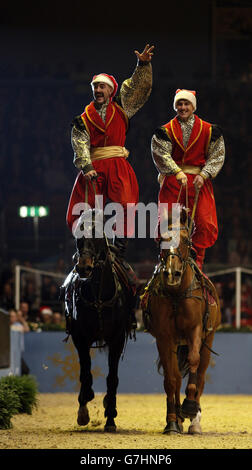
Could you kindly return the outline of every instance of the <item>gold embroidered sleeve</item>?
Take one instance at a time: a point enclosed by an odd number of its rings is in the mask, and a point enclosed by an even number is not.
[[[211,177],[211,178],[215,178],[218,174],[222,167],[224,163],[225,157],[225,145],[224,141],[223,136],[220,136],[217,140],[210,143],[208,151],[206,164],[204,166],[201,171],[202,176],[206,178]]]
[[[137,65],[135,70],[131,78],[125,80],[122,84],[120,91],[120,97],[122,106],[128,117],[131,118],[145,103],[148,99],[150,95],[152,87],[152,67],[151,63],[147,63],[149,64]]]
[[[90,138],[88,132],[85,130],[79,130],[75,125],[72,127],[71,138],[71,142],[74,153],[74,157],[73,162],[78,169],[82,169],[86,172],[92,170],[93,168],[91,161],[90,154]]]
[[[169,140],[165,140],[154,134],[152,138],[151,145],[152,158],[157,169],[161,174],[166,174],[170,175],[173,174],[177,174],[181,169],[175,162],[171,156],[172,150],[172,144]]]

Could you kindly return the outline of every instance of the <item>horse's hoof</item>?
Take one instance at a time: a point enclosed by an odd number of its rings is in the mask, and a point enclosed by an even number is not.
[[[200,424],[199,423],[193,424],[189,426],[188,430],[188,434],[193,435],[197,434],[199,434],[197,435],[202,434],[202,429]]]
[[[182,405],[181,412],[181,413],[184,418],[188,418],[192,419],[195,418],[199,410],[199,404],[194,400],[190,400],[186,398],[185,398]]]
[[[183,427],[181,431],[181,428],[177,422],[171,421],[169,422],[168,422],[163,432],[163,434],[181,434],[183,431]]]
[[[88,424],[90,419],[89,416],[88,410],[86,405],[79,407],[77,421],[78,425],[83,426],[87,425]]]
[[[182,422],[178,422],[178,426],[181,434],[183,434],[183,426]]]
[[[106,423],[104,427],[104,431],[107,432],[112,433],[116,432],[116,425],[114,419],[110,417],[108,417],[106,421]]]
[[[116,431],[116,425],[105,425],[104,430],[104,432],[115,433]]]

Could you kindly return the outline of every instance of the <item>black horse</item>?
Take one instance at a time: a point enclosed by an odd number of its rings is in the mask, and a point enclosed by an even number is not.
[[[72,337],[73,342],[78,352],[80,365],[80,378],[81,386],[78,399],[79,405],[77,424],[85,426],[89,421],[89,414],[86,404],[94,398],[94,392],[92,388],[93,381],[91,371],[90,347],[108,348],[108,362],[109,370],[107,378],[107,392],[104,398],[103,403],[106,418],[105,431],[115,431],[116,427],[114,419],[117,415],[116,404],[116,394],[119,381],[118,376],[118,369],[119,361],[129,336],[131,337],[132,328],[131,313],[135,300],[132,288],[127,283],[127,277],[114,252],[113,246],[109,245],[106,235],[96,239],[94,235],[95,221],[95,210],[92,210],[92,238],[82,238],[78,240],[78,263],[65,281],[63,288],[68,332]]]

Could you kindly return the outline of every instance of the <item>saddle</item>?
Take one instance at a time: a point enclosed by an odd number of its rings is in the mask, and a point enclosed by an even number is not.
[[[127,262],[123,261],[124,262],[117,260],[119,259],[115,259],[114,264],[115,269],[116,273],[117,274],[119,279],[125,286],[128,291],[134,296],[136,295],[137,283],[137,278],[135,273],[133,269]]]
[[[113,245],[109,245],[110,250],[112,254],[115,271],[119,279],[129,292],[131,295],[135,296],[137,291],[138,280],[136,275],[133,269],[128,262],[119,255],[119,250]]]

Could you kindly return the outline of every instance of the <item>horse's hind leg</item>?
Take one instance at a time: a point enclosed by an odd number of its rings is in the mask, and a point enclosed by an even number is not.
[[[91,371],[91,360],[89,352],[89,348],[85,346],[80,347],[82,348],[78,348],[79,359],[80,363],[80,378],[81,386],[78,398],[79,404],[79,408],[78,413],[77,422],[80,426],[84,426],[88,424],[89,420],[89,415],[87,406],[87,402],[91,401],[94,397],[94,393],[92,389],[92,385],[93,381]]]
[[[104,430],[108,432],[116,432],[116,425],[114,419],[117,415],[116,404],[116,397],[117,389],[119,381],[118,376],[118,370],[119,360],[123,350],[124,340],[124,336],[119,342],[113,343],[109,345],[109,354],[108,358],[109,372],[107,378],[107,393],[104,398],[103,403],[105,409],[104,416],[107,418]]]

